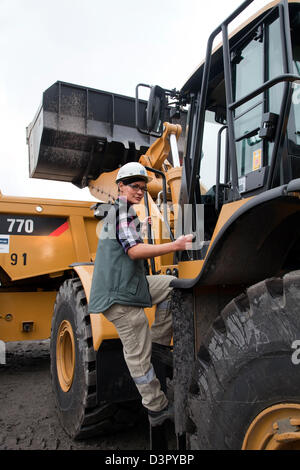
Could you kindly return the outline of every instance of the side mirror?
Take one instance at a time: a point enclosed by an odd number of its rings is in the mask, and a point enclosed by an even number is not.
[[[144,84],[138,84],[136,88],[136,127],[141,133],[153,136],[154,137],[160,137],[163,132],[163,124],[165,116],[165,110],[167,105],[166,90],[158,86],[152,86]],[[149,97],[147,102],[143,102],[139,97],[139,87],[149,88],[150,91]]]
[[[151,87],[148,103],[146,111],[146,122],[149,133],[155,132],[156,133],[162,134],[163,129],[164,115],[165,108],[166,104],[165,91],[164,89],[156,85]]]

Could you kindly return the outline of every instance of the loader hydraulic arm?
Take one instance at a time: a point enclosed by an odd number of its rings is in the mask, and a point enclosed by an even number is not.
[[[170,150],[170,140],[172,135],[175,135],[177,141],[181,135],[182,129],[180,125],[172,124],[165,122],[164,125],[164,131],[161,137],[154,142],[149,148],[145,155],[142,155],[140,159],[140,163],[146,166],[156,169],[160,169],[167,158],[169,154]]]

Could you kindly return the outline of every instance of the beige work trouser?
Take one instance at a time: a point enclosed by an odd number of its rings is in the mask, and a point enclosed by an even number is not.
[[[142,307],[138,307],[115,304],[104,312],[105,317],[114,324],[117,330],[123,346],[124,357],[128,368],[142,398],[142,404],[148,409],[152,411],[159,411],[167,406],[168,401],[164,393],[161,389],[160,383],[156,376],[151,362],[152,342],[168,346],[172,337],[172,319],[170,309],[168,309],[168,303],[172,289],[169,285],[174,278],[173,276],[163,275],[146,276],[149,284],[149,289],[153,305],[157,305],[155,319],[150,331],[148,320]]]

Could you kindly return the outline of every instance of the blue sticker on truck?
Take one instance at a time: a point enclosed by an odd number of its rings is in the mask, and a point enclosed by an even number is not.
[[[9,254],[9,239],[10,239],[9,235],[1,234],[0,235],[0,254],[3,253],[7,254],[8,252]]]

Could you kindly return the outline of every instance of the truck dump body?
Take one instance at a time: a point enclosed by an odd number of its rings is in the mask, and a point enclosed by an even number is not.
[[[0,306],[0,339],[4,341],[16,341],[46,339],[50,336],[53,308],[58,288],[72,271],[71,264],[81,262],[91,262],[95,257],[98,239],[96,233],[98,221],[94,217],[90,202],[14,197],[0,195]]]
[[[70,182],[80,187],[86,187],[89,179],[96,179],[102,172],[111,171],[129,161],[138,161],[140,156],[145,153],[154,139],[148,135],[142,134],[136,129],[135,114],[135,99],[125,96],[60,82],[56,82],[43,93],[42,103],[33,121],[27,128],[27,138],[29,149],[29,169],[30,177]],[[139,114],[144,118],[147,103],[139,100]],[[166,109],[166,119],[169,113]]]
[[[9,282],[31,279],[31,285],[36,284],[32,279],[41,276],[58,274],[70,269],[69,265],[75,262],[88,262],[94,259],[98,240],[96,233],[97,221],[94,217],[90,202],[68,201],[50,199],[22,198],[0,196],[0,227],[1,231],[0,254],[0,279],[3,287]]]

